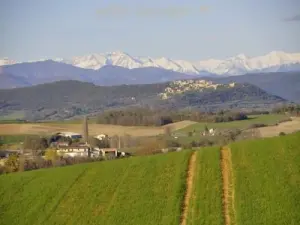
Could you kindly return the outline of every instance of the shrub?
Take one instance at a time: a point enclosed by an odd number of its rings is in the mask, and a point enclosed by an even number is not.
[[[8,172],[14,172],[18,171],[19,167],[19,163],[18,156],[15,154],[11,154],[5,162],[4,167],[5,165],[5,170]]]
[[[35,154],[39,155],[41,152],[39,151],[46,150],[44,149],[48,148],[48,140],[46,138],[34,137],[30,137],[30,136],[25,138],[24,143],[23,145],[24,149],[28,149],[33,150]]]
[[[279,136],[285,136],[287,134],[285,132],[281,132],[280,131]]]
[[[47,149],[45,152],[45,159],[47,160],[51,160],[49,161],[55,162],[58,158],[59,160],[59,155],[58,155],[56,150],[52,149]]]
[[[188,137],[192,137],[193,136],[193,132],[188,132]]]
[[[256,128],[265,127],[268,125],[261,123],[257,124],[251,124],[249,127],[249,129]]]

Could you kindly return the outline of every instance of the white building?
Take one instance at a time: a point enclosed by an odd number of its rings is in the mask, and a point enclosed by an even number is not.
[[[89,147],[85,146],[59,146],[58,150],[57,148],[57,153],[62,156],[77,157],[88,157]]]
[[[96,135],[95,138],[99,139],[97,140],[102,140],[108,137],[108,135],[104,134],[98,134],[100,135]]]
[[[71,132],[60,132],[58,133],[57,134],[57,135],[65,137],[68,137],[74,139],[78,139],[82,138],[82,135],[77,133]]]

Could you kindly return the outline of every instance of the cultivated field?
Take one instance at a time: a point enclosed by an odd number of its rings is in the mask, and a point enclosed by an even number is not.
[[[255,224],[300,224],[300,133],[296,133],[285,136],[232,143],[228,146],[219,147],[203,148],[193,151],[186,151],[164,154],[77,165],[60,168],[46,169],[0,176],[0,224],[121,224],[146,224],[179,224],[183,225],[190,224],[250,225]]]
[[[82,131],[82,124],[54,123],[25,123],[23,124],[0,124],[0,135],[10,135],[27,134],[31,134],[48,135],[57,132],[65,131],[69,131],[81,133]],[[103,125],[101,124],[89,124],[89,134],[92,135],[102,134],[106,134],[110,136],[115,135],[121,135],[128,134],[134,136],[153,136],[165,133],[164,132],[165,126],[161,127],[132,126]],[[171,126],[175,130],[182,129],[195,123],[191,121],[183,121],[168,125],[166,126]]]
[[[190,200],[188,211],[188,215],[187,224],[190,225],[194,224],[209,225],[219,225],[224,224],[222,209],[222,183],[220,165],[220,148],[216,147],[211,148],[204,148],[197,151],[197,155],[196,162],[194,167],[195,175],[193,181],[192,190],[192,194]]]
[[[269,114],[267,115],[263,115],[249,116],[249,119],[245,120],[217,123],[196,123],[177,131],[181,133],[184,132],[186,133],[191,131],[200,132],[204,131],[204,127],[206,126],[209,128],[228,129],[232,128],[245,129],[254,124],[259,124],[272,125],[278,123],[283,120],[290,118],[284,115]]]
[[[272,126],[259,128],[258,129],[262,137],[267,137],[278,136],[280,132],[289,133],[291,133],[295,131],[300,131],[300,117],[292,117],[292,121],[288,121],[286,122],[280,123],[276,126]]]
[[[300,224],[300,145],[300,133],[291,135],[261,140],[246,141],[232,144],[231,146],[234,183],[236,222],[236,224],[250,225],[257,224],[287,225]]]
[[[186,172],[190,151],[145,157],[137,157],[121,160],[84,164],[60,168],[47,169],[0,176],[0,224],[85,224],[118,225],[122,224],[171,225],[180,223],[181,205],[184,195],[186,176]]]
[[[191,131],[200,132],[204,131],[204,127],[207,126],[208,128],[221,129],[230,129],[234,128],[243,129],[247,129],[250,125],[255,124],[260,124],[262,123],[268,125],[272,125],[278,123],[283,120],[290,118],[284,115],[275,115],[269,114],[271,115],[265,115],[249,116],[249,119],[229,122],[219,123],[196,123],[177,131],[181,133],[184,132],[186,133]]]

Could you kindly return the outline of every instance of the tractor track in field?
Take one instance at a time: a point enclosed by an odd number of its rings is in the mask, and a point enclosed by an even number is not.
[[[185,194],[184,199],[182,210],[182,215],[180,225],[186,225],[187,223],[187,217],[188,213],[189,203],[190,200],[192,195],[193,183],[195,175],[196,159],[197,155],[196,152],[193,152],[190,158],[188,166],[186,182],[186,190]]]
[[[222,183],[222,187],[223,194],[222,198],[223,206],[223,211],[224,215],[225,225],[235,225],[235,219],[234,198],[234,192],[233,177],[232,168],[231,155],[231,151],[229,147],[222,147],[221,150],[221,156],[220,154],[221,162]]]

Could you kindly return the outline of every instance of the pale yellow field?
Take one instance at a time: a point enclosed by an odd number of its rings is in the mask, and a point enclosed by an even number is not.
[[[300,131],[300,118],[298,117],[292,117],[292,121],[285,122],[281,123],[276,126],[271,126],[259,128],[258,129],[262,137],[269,137],[278,136],[280,132],[289,133],[291,133],[295,131]]]
[[[82,124],[51,124],[43,123],[37,124],[31,123],[33,124],[0,124],[0,135],[27,134],[31,134],[50,135],[56,132],[67,131],[81,133],[82,129]],[[103,125],[99,124],[89,124],[89,135],[106,134],[110,136],[113,135],[121,135],[128,134],[134,136],[153,136],[158,135],[163,133],[165,126],[160,127],[132,126]],[[176,130],[184,128],[196,122],[188,121],[183,121],[177,123],[171,124],[166,126],[171,126],[172,130]]]

